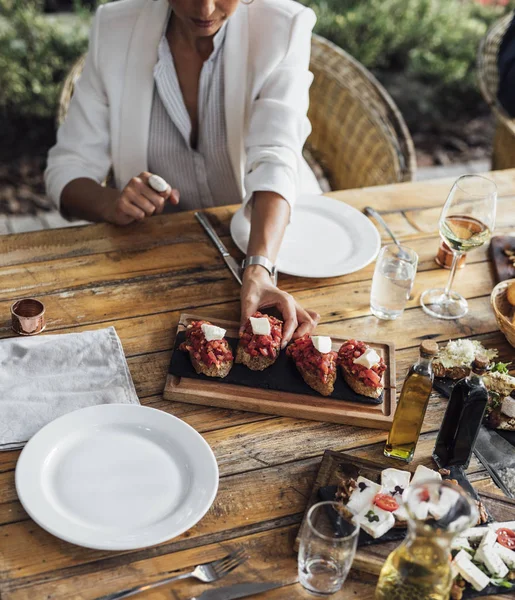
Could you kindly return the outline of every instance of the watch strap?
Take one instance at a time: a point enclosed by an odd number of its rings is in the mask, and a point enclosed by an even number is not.
[[[245,258],[242,263],[242,268],[244,269],[249,266],[254,265],[259,265],[265,268],[269,272],[270,276],[275,277],[276,273],[276,267],[267,257],[259,255],[253,255]]]

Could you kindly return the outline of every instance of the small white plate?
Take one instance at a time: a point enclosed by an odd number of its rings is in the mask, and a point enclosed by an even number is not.
[[[175,537],[189,529],[203,517],[213,502],[218,489],[218,467],[212,450],[199,433],[178,418],[156,409],[132,405],[113,404],[88,407],[65,415],[48,424],[30,439],[21,454],[16,467],[15,479],[18,496],[27,513],[44,529],[63,540],[85,547],[104,550],[129,550],[155,545]]]
[[[356,209],[335,199],[319,195],[303,195],[298,198],[294,208],[292,222],[288,225],[277,262],[278,271],[294,276],[319,278],[340,276],[360,270],[375,259],[380,249],[381,243],[380,236],[376,228],[368,218]],[[241,209],[236,212],[231,221],[230,231],[234,242],[242,252],[246,252],[250,231],[250,224]]]

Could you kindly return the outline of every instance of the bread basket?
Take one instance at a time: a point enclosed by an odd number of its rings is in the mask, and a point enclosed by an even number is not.
[[[509,285],[515,281],[515,279],[511,279],[509,280],[503,281],[496,285],[492,291],[491,296],[491,303],[499,328],[505,336],[509,343],[515,348],[515,327],[514,314],[515,308],[508,301],[506,291]]]

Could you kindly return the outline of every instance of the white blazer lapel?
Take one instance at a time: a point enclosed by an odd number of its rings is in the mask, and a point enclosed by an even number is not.
[[[117,185],[120,189],[126,185],[130,178],[147,169],[148,161],[147,157],[149,128],[154,86],[153,69],[157,61],[157,50],[162,34],[169,7],[167,0],[147,0],[143,7],[134,27],[127,57],[122,96],[120,130],[118,152],[112,157],[117,177]]]
[[[229,153],[231,161],[243,198],[244,194],[243,186],[244,176],[244,130],[247,117],[246,112],[248,91],[247,82],[248,42],[249,38],[248,23],[248,7],[241,3],[234,14],[230,17],[227,28],[224,51],[225,114]]]

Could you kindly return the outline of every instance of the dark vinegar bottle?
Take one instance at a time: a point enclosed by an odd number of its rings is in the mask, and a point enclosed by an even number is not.
[[[475,443],[488,401],[488,393],[481,376],[485,373],[489,360],[483,356],[477,356],[473,363],[471,375],[457,382],[453,388],[441,427],[437,437],[436,443],[433,453],[433,457],[440,468],[452,466],[459,466],[468,467]]]

